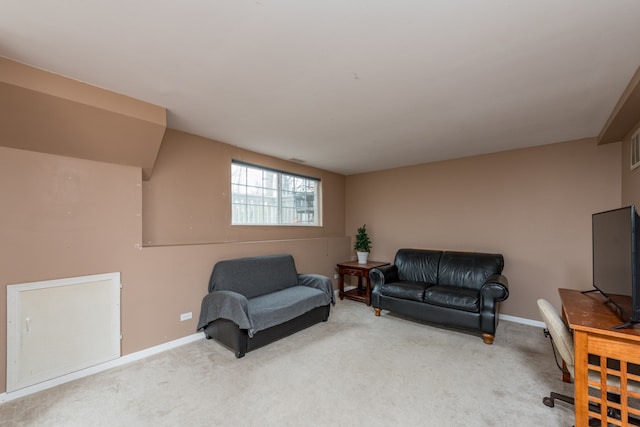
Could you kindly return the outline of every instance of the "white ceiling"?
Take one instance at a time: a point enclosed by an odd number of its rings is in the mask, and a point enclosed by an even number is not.
[[[306,164],[346,175],[588,137],[597,136],[640,62],[640,0],[402,0],[318,1],[288,0],[109,0],[0,0],[0,55],[15,60],[168,108],[168,126],[276,157],[303,159]]]

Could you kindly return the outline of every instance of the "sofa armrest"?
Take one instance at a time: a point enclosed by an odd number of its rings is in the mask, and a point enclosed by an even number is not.
[[[251,335],[254,327],[248,314],[248,299],[243,295],[233,291],[224,290],[222,291],[214,291],[206,295],[202,301],[201,310],[197,330],[203,330],[209,323],[222,318],[232,321],[237,324],[240,329],[247,329]]]
[[[377,285],[381,285],[386,283],[390,283],[398,281],[398,268],[394,265],[389,265],[387,266],[383,266],[376,268],[371,269],[369,273],[370,282],[372,287],[374,287]]]
[[[506,300],[509,296],[508,285],[508,281],[504,275],[496,274],[489,277],[482,286],[480,292],[480,328],[483,333],[494,335],[498,324],[499,316],[498,310],[499,306],[499,302]]]
[[[323,275],[315,274],[298,274],[298,281],[299,285],[305,286],[317,289],[323,291],[327,296],[331,304],[335,305],[335,296],[333,288],[333,282],[327,277]]]
[[[500,274],[494,274],[487,279],[481,288],[481,295],[483,300],[492,300],[496,302],[503,301],[507,299],[509,295],[508,285],[508,281],[506,277]]]
[[[370,283],[372,288],[371,293],[371,305],[375,308],[380,308],[381,287],[386,283],[392,283],[398,281],[398,268],[394,265],[388,265],[375,268],[370,270],[369,275]]]

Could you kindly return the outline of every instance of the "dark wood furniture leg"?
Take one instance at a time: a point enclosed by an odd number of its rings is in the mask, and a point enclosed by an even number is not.
[[[371,304],[371,288],[370,279],[368,275],[367,275],[365,279],[366,287],[366,302],[367,306],[370,306]]]
[[[493,344],[494,338],[495,336],[491,334],[486,333],[482,333],[483,342],[486,344],[490,345]]]

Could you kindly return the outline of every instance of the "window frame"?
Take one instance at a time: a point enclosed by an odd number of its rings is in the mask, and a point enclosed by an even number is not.
[[[322,227],[321,202],[322,192],[322,182],[320,178],[309,176],[238,160],[232,158],[230,174],[230,222],[232,226]],[[260,186],[249,182],[248,171],[246,176],[236,180],[233,170],[235,166],[252,169],[262,174]],[[250,222],[247,217],[250,213],[247,206],[254,206],[258,209],[253,214],[262,222]],[[244,218],[239,218],[243,221],[238,223],[237,211],[243,207],[245,208]],[[248,191],[251,187],[256,192],[251,196],[256,203],[250,203],[248,199],[250,195]],[[244,203],[235,201],[243,197],[247,198]],[[312,191],[298,191],[306,188],[312,188]],[[265,174],[271,174],[270,179],[265,179]],[[310,195],[312,206],[310,210],[309,206],[309,199]],[[244,187],[244,192],[235,190]],[[295,218],[301,218],[300,222],[296,223]],[[290,181],[285,183],[285,178]],[[275,215],[276,221],[272,221]],[[311,216],[311,221],[307,220]]]

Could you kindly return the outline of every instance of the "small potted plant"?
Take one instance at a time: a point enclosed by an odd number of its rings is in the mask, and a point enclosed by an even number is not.
[[[354,248],[357,252],[359,264],[366,264],[367,262],[368,255],[371,249],[371,241],[367,234],[366,229],[366,224],[362,225],[364,226],[358,228],[355,240]]]

